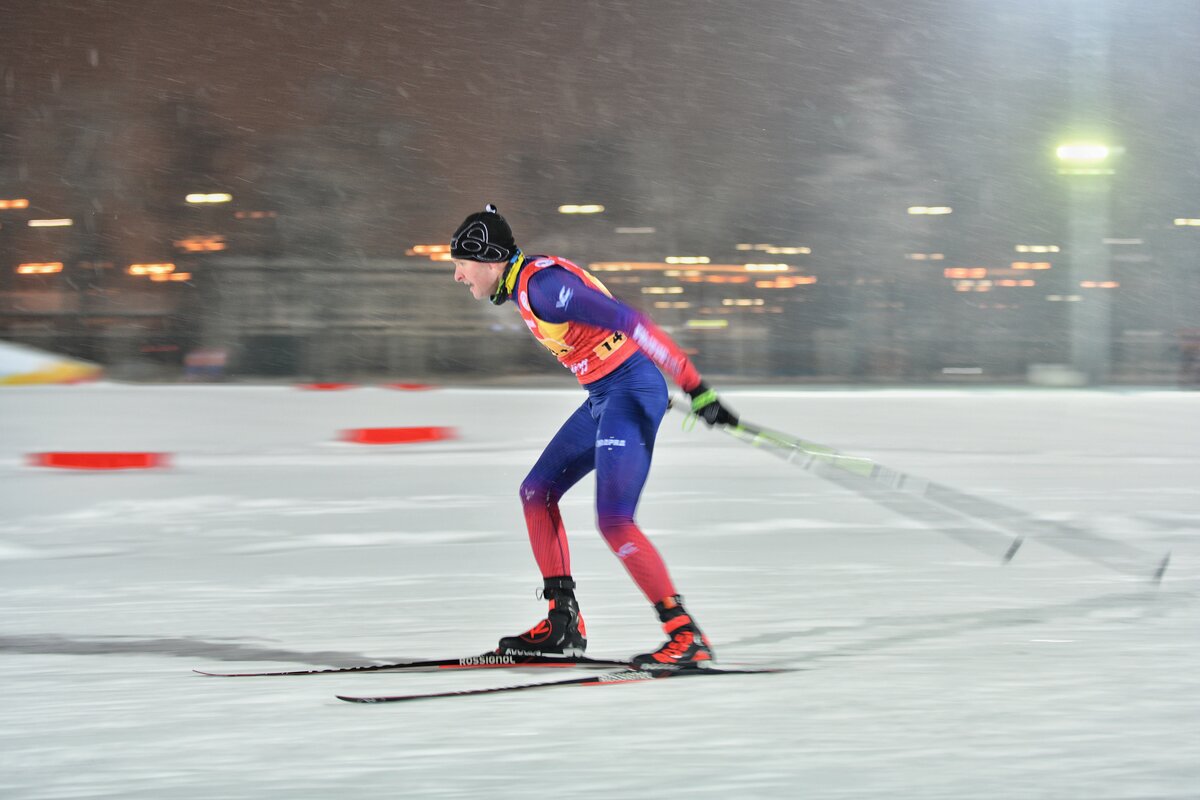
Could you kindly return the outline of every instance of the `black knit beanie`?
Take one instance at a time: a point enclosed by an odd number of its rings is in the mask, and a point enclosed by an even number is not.
[[[472,214],[466,218],[453,235],[451,242],[451,258],[491,263],[509,261],[518,250],[510,227],[493,204],[487,204],[484,211]]]

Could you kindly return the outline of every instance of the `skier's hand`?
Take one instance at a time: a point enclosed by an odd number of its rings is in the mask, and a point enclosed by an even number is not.
[[[738,425],[738,416],[729,407],[723,404],[716,392],[702,382],[688,392],[692,399],[691,412],[710,427],[717,425]]]

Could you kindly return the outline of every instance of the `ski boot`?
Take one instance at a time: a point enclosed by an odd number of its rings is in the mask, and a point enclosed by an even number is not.
[[[586,648],[586,628],[574,593],[575,583],[570,576],[545,578],[545,586],[540,595],[549,602],[548,616],[524,633],[500,639],[497,653],[501,655],[525,656],[568,659],[582,656]]]
[[[702,668],[712,665],[714,654],[707,639],[685,610],[680,596],[675,595],[655,604],[655,608],[663,625],[664,630],[670,638],[656,651],[635,656],[631,661],[636,668],[646,670],[672,670]]]

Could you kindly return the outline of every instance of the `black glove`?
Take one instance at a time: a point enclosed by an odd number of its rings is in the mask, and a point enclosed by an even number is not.
[[[738,415],[722,403],[716,392],[708,387],[705,383],[701,382],[693,389],[688,392],[692,399],[691,412],[701,419],[710,427],[717,425],[738,425]]]

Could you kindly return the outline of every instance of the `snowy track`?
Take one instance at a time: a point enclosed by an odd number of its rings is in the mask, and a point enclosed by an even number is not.
[[[0,391],[0,680],[6,702],[0,733],[0,798],[231,798],[624,796],[668,791],[692,798],[1195,798],[1200,777],[1200,395],[1168,392],[733,390],[729,399],[746,417],[1157,555],[1172,550],[1172,565],[1159,586],[1031,536],[1007,567],[938,530],[710,431],[682,432],[675,416],[665,421],[639,519],[725,660],[805,666],[792,674],[443,701],[368,709],[338,702],[333,695],[470,688],[526,680],[528,673],[378,674],[241,681],[197,677],[191,667],[299,667],[474,654],[536,619],[542,609],[515,490],[542,445],[582,398],[581,391],[453,390],[409,394],[377,389],[314,394],[281,387],[127,387],[104,385]],[[624,657],[660,639],[652,612],[594,531],[587,479],[563,503],[593,656]],[[176,454],[168,470],[98,474],[27,468],[24,453],[65,450],[159,450]],[[461,438],[428,446],[366,447],[336,442],[345,427],[452,425]],[[1086,555],[1097,546],[1084,537],[1069,544]]]

